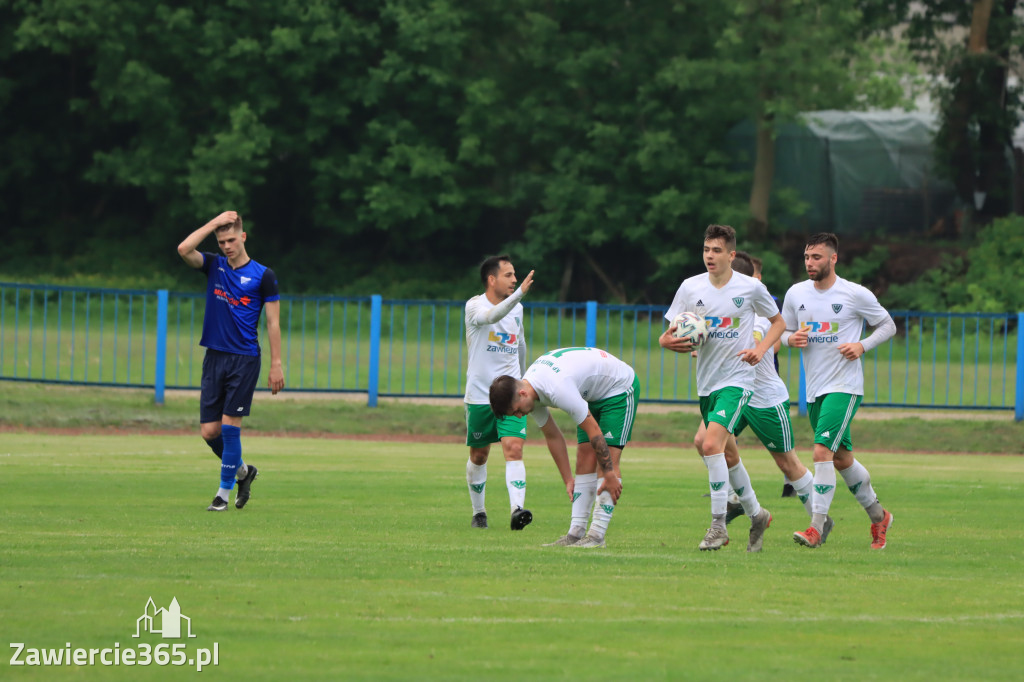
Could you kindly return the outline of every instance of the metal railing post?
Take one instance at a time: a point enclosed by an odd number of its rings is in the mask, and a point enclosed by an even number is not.
[[[368,376],[368,407],[376,407],[378,403],[380,352],[382,313],[382,295],[371,295],[371,302],[370,340]]]
[[[154,383],[155,403],[163,406],[165,399],[167,346],[169,290],[162,289],[157,291],[157,322]]]
[[[597,301],[586,301],[586,321],[585,346],[590,347],[596,347],[597,308]]]
[[[1017,317],[1018,324],[1017,329],[1016,381],[1015,404],[1015,420],[1019,422],[1024,420],[1024,312],[1018,312]]]
[[[798,414],[801,416],[807,416],[807,395],[806,378],[802,351],[799,354],[799,367]]]

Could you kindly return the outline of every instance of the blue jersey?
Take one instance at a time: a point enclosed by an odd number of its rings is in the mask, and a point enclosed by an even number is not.
[[[272,270],[252,260],[237,269],[232,269],[224,256],[203,252],[203,264],[200,269],[207,275],[208,283],[207,287],[206,308],[200,345],[212,349],[235,354],[254,356],[260,356],[257,325],[264,303],[280,300],[276,276]]]

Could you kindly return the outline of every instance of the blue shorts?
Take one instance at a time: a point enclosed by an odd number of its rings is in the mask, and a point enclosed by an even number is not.
[[[203,362],[200,403],[200,423],[221,422],[224,415],[243,417],[249,415],[254,391],[260,374],[261,362],[260,356],[249,356],[208,349]]]

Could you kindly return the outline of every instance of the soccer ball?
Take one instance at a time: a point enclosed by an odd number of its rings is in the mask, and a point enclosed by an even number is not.
[[[709,332],[706,321],[703,317],[692,312],[683,312],[675,317],[672,323],[676,325],[676,329],[673,335],[677,338],[685,339],[695,346],[701,346],[708,340]]]

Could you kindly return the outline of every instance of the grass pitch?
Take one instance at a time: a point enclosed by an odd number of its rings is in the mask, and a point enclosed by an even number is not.
[[[510,532],[502,463],[492,459],[488,489],[489,530],[472,530],[464,475],[465,447],[245,436],[246,459],[261,468],[249,508],[214,514],[205,511],[219,479],[217,463],[197,436],[60,436],[0,432],[0,638],[32,648],[123,648],[165,642],[219,648],[219,664],[203,673],[250,680],[546,680],[551,679],[692,680],[955,680],[1010,679],[1018,673],[1024,625],[1024,526],[1018,517],[1024,478],[1024,457],[860,454],[885,505],[896,515],[886,550],[870,552],[867,516],[848,492],[839,490],[833,508],[837,529],[820,551],[796,547],[790,536],[808,524],[799,502],[778,498],[781,479],[766,455],[750,451],[744,458],[763,502],[775,515],[761,555],[746,554],[747,519],[732,523],[732,543],[718,553],[697,552],[708,518],[705,469],[690,450],[629,447],[624,455],[625,490],[603,551],[540,547],[566,531],[570,503],[542,445],[527,444],[528,502],[536,520],[522,532]],[[9,648],[0,675],[6,679],[184,679],[196,675],[191,667],[11,666]],[[197,637],[186,641],[132,636],[149,597],[161,608],[176,598]]]

